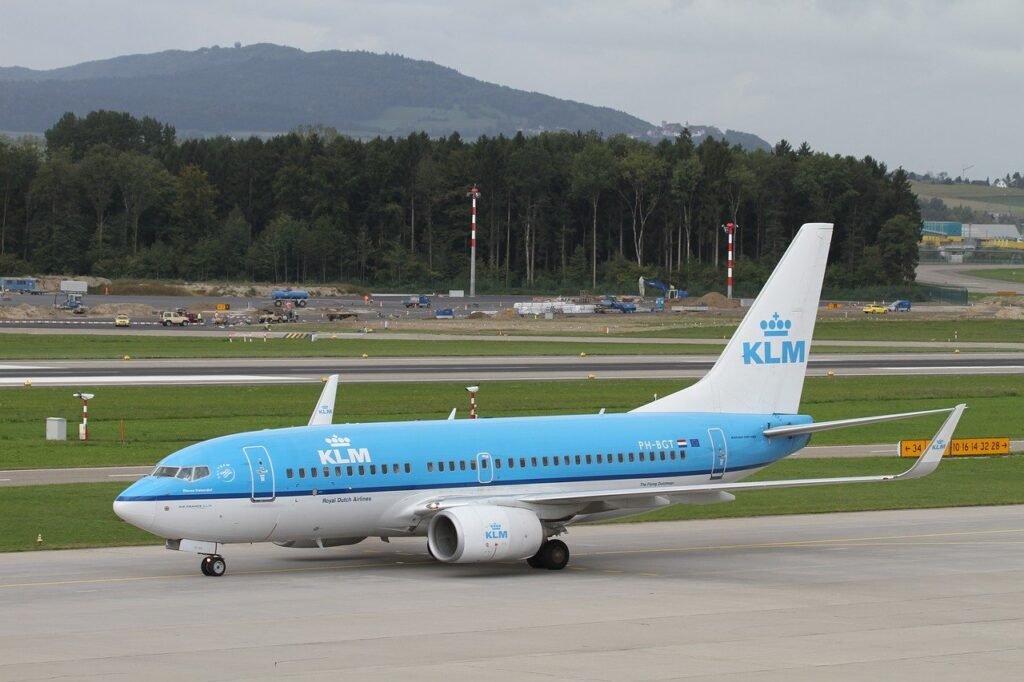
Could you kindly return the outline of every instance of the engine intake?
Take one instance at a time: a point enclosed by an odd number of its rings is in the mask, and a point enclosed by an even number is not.
[[[441,511],[431,519],[428,529],[428,541],[430,550],[434,557],[440,561],[454,563],[475,563],[528,558],[536,553],[545,539],[543,527],[537,515],[526,509],[488,505],[469,505]]]

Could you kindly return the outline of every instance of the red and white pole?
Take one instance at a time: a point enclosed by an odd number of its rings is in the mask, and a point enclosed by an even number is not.
[[[476,395],[479,389],[479,386],[470,386],[465,388],[470,394],[470,419],[477,419],[476,406]]]
[[[481,193],[475,185],[468,194],[472,200],[471,229],[471,261],[470,284],[470,290],[469,295],[471,298],[475,297],[475,276],[476,244],[477,210],[476,203]]]
[[[84,440],[88,440],[88,403],[87,399],[83,398],[82,403],[83,412],[82,419],[84,436]]]
[[[733,249],[735,225],[730,222],[725,225],[728,238],[727,263],[727,298],[732,299],[733,283]]]

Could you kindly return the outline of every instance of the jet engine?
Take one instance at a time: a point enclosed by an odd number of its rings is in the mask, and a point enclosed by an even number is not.
[[[529,558],[536,554],[545,539],[545,534],[539,518],[532,512],[525,509],[487,505],[468,505],[444,510],[438,513],[431,519],[428,529],[429,548],[433,556],[440,561],[454,563],[474,563]]]

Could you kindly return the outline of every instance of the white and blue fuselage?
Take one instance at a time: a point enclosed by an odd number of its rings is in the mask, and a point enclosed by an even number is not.
[[[421,504],[449,496],[486,499],[532,493],[645,488],[656,494],[659,488],[739,480],[807,445],[808,435],[769,439],[761,433],[768,427],[811,423],[808,416],[651,413],[333,425],[256,431],[222,437],[189,446],[163,459],[152,474],[125,489],[114,504],[119,515],[161,536],[223,542],[270,541],[305,544],[371,536],[425,535]],[[561,521],[568,523],[594,511],[582,502]],[[636,513],[657,504],[653,495],[627,513]]]

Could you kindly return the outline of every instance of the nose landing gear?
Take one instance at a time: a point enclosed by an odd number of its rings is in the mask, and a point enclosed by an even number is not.
[[[201,570],[204,575],[211,577],[220,577],[226,572],[226,561],[221,555],[209,555],[204,557],[201,563]]]

